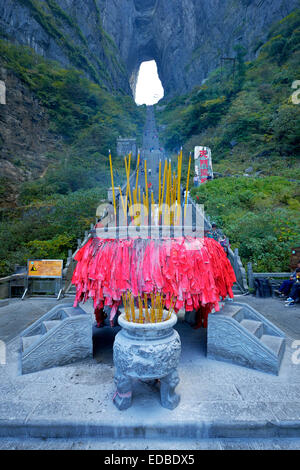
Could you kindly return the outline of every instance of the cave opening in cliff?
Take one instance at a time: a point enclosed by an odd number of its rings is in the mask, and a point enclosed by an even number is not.
[[[138,74],[135,91],[135,101],[137,105],[153,105],[157,103],[163,98],[164,94],[164,90],[160,79],[158,73],[157,65],[155,59],[150,61],[145,61],[141,63]]]

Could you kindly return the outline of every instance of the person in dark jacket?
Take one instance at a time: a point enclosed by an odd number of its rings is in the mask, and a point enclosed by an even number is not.
[[[294,306],[298,299],[300,299],[300,268],[297,268],[295,272],[296,274],[296,279],[291,289],[289,298],[287,299],[286,304],[285,306],[288,307]]]
[[[274,291],[277,293],[282,297],[288,297],[294,284],[296,280],[296,272],[299,267],[300,269],[300,259],[297,264],[297,269],[291,274],[290,279],[283,281],[278,290],[279,291]]]

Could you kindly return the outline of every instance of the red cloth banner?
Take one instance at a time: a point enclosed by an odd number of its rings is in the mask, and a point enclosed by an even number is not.
[[[153,240],[149,239],[121,239],[117,240],[94,238],[90,239],[78,252],[75,258],[77,262],[72,281],[76,288],[76,297],[74,306],[89,299],[93,299],[95,309],[101,309],[106,305],[112,307],[111,322],[122,302],[122,294],[129,290],[135,296],[154,293],[164,294],[166,301],[166,307],[169,308],[172,298],[176,299],[175,308],[176,313],[183,308],[187,311],[195,310],[205,312],[204,324],[206,324],[207,316],[214,308],[218,312],[220,298],[233,297],[232,286],[236,280],[233,269],[221,245],[213,239],[209,238],[198,239],[187,237],[186,238]]]

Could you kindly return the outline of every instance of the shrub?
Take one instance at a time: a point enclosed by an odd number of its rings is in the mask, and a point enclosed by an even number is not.
[[[204,204],[205,210],[224,230],[234,248],[238,247],[244,263],[252,261],[257,271],[284,271],[289,270],[289,258],[290,248],[299,242],[300,236],[299,228],[300,224],[300,219],[298,206],[299,202],[299,192],[297,184],[280,177],[268,177],[260,179],[238,178],[224,178],[211,181],[199,188],[192,188],[192,194],[198,203]]]

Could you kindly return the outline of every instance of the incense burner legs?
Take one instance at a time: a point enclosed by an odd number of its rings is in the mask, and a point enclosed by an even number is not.
[[[179,405],[180,397],[175,391],[176,386],[178,385],[180,381],[177,369],[174,369],[170,374],[160,380],[161,384],[160,392],[161,398],[161,403],[163,407],[173,410]]]
[[[151,381],[156,379],[160,379],[160,385],[161,405],[166,408],[173,409],[179,404],[180,398],[176,393],[175,389],[179,382],[179,378],[177,370],[181,352],[181,345],[180,338],[177,332],[173,327],[177,321],[177,317],[173,314],[170,320],[159,323],[140,324],[126,321],[123,314],[119,318],[119,322],[123,329],[116,336],[113,349],[114,355],[114,362],[116,370],[115,377],[115,382],[117,389],[113,399],[114,404],[118,409],[123,410],[131,406],[132,400],[132,384],[133,380],[138,379],[142,381]]]
[[[124,410],[130,407],[132,402],[132,382],[131,378],[123,374],[119,371],[116,371],[115,378],[115,382],[117,389],[113,398],[114,403],[119,410]]]

